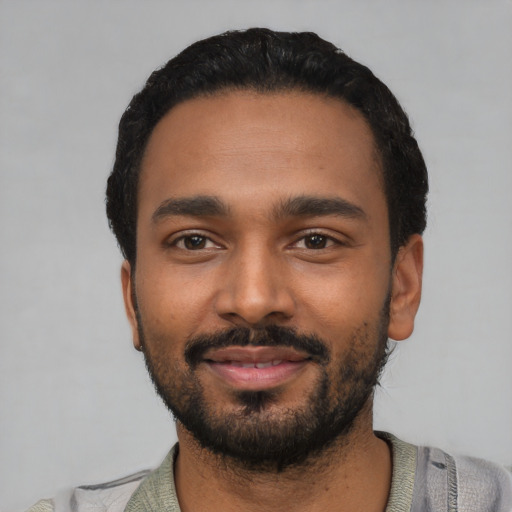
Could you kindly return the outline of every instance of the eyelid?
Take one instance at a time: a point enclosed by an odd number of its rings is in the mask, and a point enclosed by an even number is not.
[[[311,228],[297,233],[295,240],[291,245],[296,246],[299,242],[304,241],[305,238],[316,235],[324,237],[331,243],[327,247],[323,248],[326,249],[335,245],[343,246],[348,244],[347,240],[341,235],[333,235],[331,231],[326,231],[325,229],[317,228]],[[318,251],[323,249],[315,249]]]
[[[204,238],[218,248],[222,248],[222,245],[215,241],[214,236],[210,233],[195,229],[180,231],[169,236],[164,240],[163,245],[168,248],[171,247],[177,247],[184,250],[190,251],[184,247],[179,247],[178,243],[189,237],[193,237],[195,236],[199,237]],[[211,249],[211,247],[208,247],[198,250]]]

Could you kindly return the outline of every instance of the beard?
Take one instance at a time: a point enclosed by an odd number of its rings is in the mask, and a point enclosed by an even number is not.
[[[365,323],[355,330],[344,343],[347,349],[339,360],[334,362],[327,343],[313,334],[300,334],[291,328],[273,325],[258,329],[238,327],[226,331],[190,338],[185,346],[184,357],[186,364],[171,363],[152,353],[155,347],[162,347],[171,342],[161,335],[148,339],[138,311],[138,329],[147,369],[158,393],[177,421],[193,436],[200,446],[219,456],[226,458],[243,469],[254,471],[280,471],[305,464],[320,456],[336,443],[343,443],[353,429],[355,420],[369,402],[387,359],[387,328],[389,321],[389,297],[372,327]],[[247,391],[232,391],[232,401],[237,404],[236,409],[223,409],[217,404],[207,400],[205,391],[198,377],[196,370],[207,350],[235,346],[255,346],[290,347],[306,353],[319,370],[313,387],[304,397],[301,405],[287,408],[279,405],[281,390]]]

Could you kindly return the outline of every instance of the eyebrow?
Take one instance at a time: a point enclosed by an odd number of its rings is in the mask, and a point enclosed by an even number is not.
[[[228,208],[224,203],[214,196],[194,196],[183,198],[171,198],[162,202],[155,211],[152,216],[152,220],[156,223],[165,218],[172,216],[189,216],[193,217],[212,216],[226,216],[228,213]]]
[[[367,215],[362,208],[344,199],[337,197],[298,196],[291,198],[280,203],[274,210],[274,217],[277,219],[289,217],[302,217],[329,216],[331,215],[363,220],[367,219]]]
[[[341,198],[335,197],[298,196],[281,201],[273,210],[272,217],[276,220],[291,217],[337,216],[365,220],[367,216],[362,208]],[[168,217],[177,216],[204,217],[209,216],[227,216],[229,212],[228,206],[215,196],[204,196],[200,195],[183,198],[171,198],[162,202],[151,216],[154,224]]]

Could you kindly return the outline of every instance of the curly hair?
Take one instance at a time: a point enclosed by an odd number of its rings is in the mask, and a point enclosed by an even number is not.
[[[124,257],[134,266],[136,254],[137,191],[142,158],[153,129],[169,110],[179,103],[195,97],[210,95],[222,90],[251,90],[262,93],[292,90],[321,94],[340,99],[358,110],[370,125],[381,162],[390,228],[390,243],[393,257],[413,233],[423,233],[426,226],[426,198],[428,191],[428,177],[425,163],[406,114],[391,91],[365,66],[353,60],[335,46],[311,32],[293,33],[273,31],[261,28],[254,28],[243,31],[231,31],[196,42],[151,74],[143,89],[134,96],[120,120],[115,162],[107,184],[106,208],[110,226],[114,233]]]

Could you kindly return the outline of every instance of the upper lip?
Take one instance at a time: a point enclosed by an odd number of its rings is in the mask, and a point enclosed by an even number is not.
[[[244,346],[246,347],[235,346],[216,349],[211,349],[206,352],[204,356],[204,360],[219,363],[227,362],[254,363],[261,363],[279,360],[297,362],[309,359],[310,357],[307,353],[298,351],[290,347]]]

